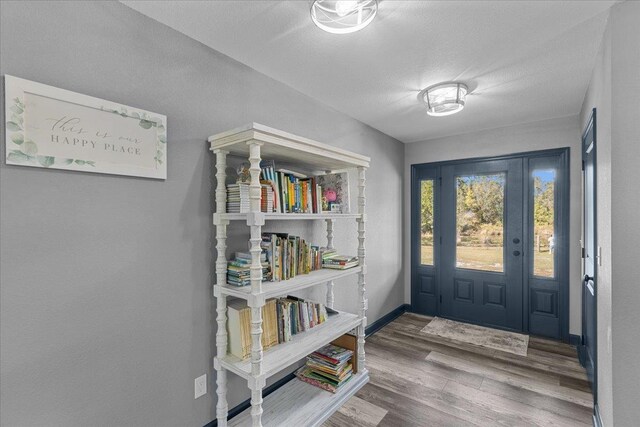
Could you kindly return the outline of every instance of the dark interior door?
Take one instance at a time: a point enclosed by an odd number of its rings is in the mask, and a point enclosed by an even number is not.
[[[450,318],[483,325],[521,331],[523,327],[523,162],[522,158],[472,162],[441,166],[442,181],[441,210],[442,244],[440,257],[441,275],[441,315]]]
[[[595,121],[595,109],[583,138],[583,203],[584,207],[583,218],[583,264],[584,274],[582,288],[583,312],[583,340],[582,357],[595,397],[596,389],[597,343],[596,333],[597,329],[597,313],[596,309],[597,297],[597,258],[596,227],[596,177],[595,158],[596,154]]]

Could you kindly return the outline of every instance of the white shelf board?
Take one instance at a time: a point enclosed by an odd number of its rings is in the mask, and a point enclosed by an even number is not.
[[[345,270],[327,269],[323,269],[300,275],[288,280],[275,282],[262,281],[262,291],[261,295],[267,298],[282,296],[297,291],[345,277],[354,275],[362,271],[362,266],[358,266]],[[215,285],[222,294],[245,299],[249,299],[252,295],[250,286],[239,287],[225,284],[226,285]]]
[[[344,312],[339,312],[330,316],[327,321],[306,331],[293,335],[291,341],[279,344],[263,352],[262,371],[267,378],[308,355],[314,351],[355,328],[361,324],[362,320],[358,315]],[[232,355],[228,355],[219,361],[223,367],[246,379],[251,378],[251,358],[242,360]]]
[[[272,159],[278,162],[293,163],[303,166],[308,169],[320,171],[333,170],[362,166],[368,168],[370,161],[369,157],[316,141],[272,128],[256,123],[252,123],[241,127],[214,135],[208,138],[211,145],[211,150],[221,149],[233,155],[238,155],[246,157],[249,155],[249,141],[255,141],[264,143],[260,148],[260,154],[262,159]]]
[[[316,427],[321,425],[351,397],[369,381],[368,371],[356,373],[338,392],[334,394],[306,383],[295,378],[266,397],[263,403],[262,426],[267,427],[281,427],[285,426],[308,427]],[[250,413],[251,407],[229,421],[229,427],[251,426],[252,422]]]
[[[351,214],[321,213],[323,214],[313,213],[263,213],[265,220],[314,220],[337,219],[356,219],[361,217],[363,215],[357,213]],[[248,213],[218,213],[219,218],[230,220],[242,220],[246,221]]]

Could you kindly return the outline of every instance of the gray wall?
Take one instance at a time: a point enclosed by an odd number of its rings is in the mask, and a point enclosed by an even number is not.
[[[640,122],[640,101],[637,95],[640,90],[640,45],[637,34],[637,23],[640,19],[640,2],[626,2],[612,7],[581,115],[581,125],[585,127],[592,108],[597,108],[597,186],[598,218],[597,222],[598,244],[602,249],[602,264],[598,272],[598,406],[605,426],[635,426],[640,418],[638,402],[640,395],[640,371],[638,329],[640,322],[638,283],[637,250],[640,235],[638,175]]]
[[[0,312],[1,334],[0,424],[8,426],[87,426],[112,425],[202,426],[215,418],[212,370],[215,334],[211,291],[214,255],[211,219],[214,180],[213,157],[204,141],[209,135],[254,121],[372,156],[368,182],[369,318],[371,322],[404,303],[402,260],[403,144],[321,104],[115,2],[1,2],[0,72],[168,115],[168,179],[164,181],[19,167],[0,164],[1,265]],[[230,408],[249,397],[244,382],[230,374]],[[354,252],[354,228],[340,223],[339,248]],[[194,377],[209,373],[209,394],[194,401]],[[302,224],[297,229],[318,243],[324,243],[321,225]],[[341,283],[337,294],[355,296],[355,281]],[[354,298],[339,306],[356,310]],[[231,230],[243,238],[243,228]]]
[[[404,245],[406,253],[410,253],[410,183],[411,165],[416,164],[468,158],[494,156],[522,152],[565,147],[570,147],[570,247],[570,334],[580,334],[581,322],[580,265],[580,204],[581,178],[580,133],[577,117],[566,117],[506,127],[408,144],[405,150],[405,237]],[[411,296],[410,269],[410,258],[405,258],[405,300],[409,301]]]

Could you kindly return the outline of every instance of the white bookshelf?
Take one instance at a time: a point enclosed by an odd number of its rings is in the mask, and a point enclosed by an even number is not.
[[[216,283],[213,290],[216,298],[217,323],[215,368],[217,372],[217,397],[216,414],[219,426],[317,426],[323,422],[369,380],[365,362],[365,333],[367,304],[365,282],[366,271],[365,254],[365,173],[370,161],[368,157],[261,125],[253,123],[246,126],[211,136],[209,141],[216,158],[216,188],[215,195],[217,212],[212,216],[216,230]],[[278,221],[321,220],[326,222],[327,236],[327,247],[333,247],[333,227],[336,220],[355,220],[357,225],[357,231],[359,266],[346,270],[323,269],[278,282],[263,282],[260,260],[262,227],[266,221]],[[327,171],[358,168],[358,203],[357,214],[289,214],[260,212],[260,162],[262,157],[288,164],[295,164],[308,171]],[[358,313],[338,312],[322,324],[292,337],[291,341],[279,344],[263,352],[261,343],[262,325],[262,308],[266,300],[316,286],[326,286],[326,306],[334,308],[334,281],[353,275],[358,275]],[[267,378],[286,368],[315,350],[354,329],[357,335],[358,372],[335,395],[294,378],[263,400],[262,393]],[[245,221],[250,230],[251,285],[246,287],[229,286],[226,282],[227,263],[226,254],[227,228],[231,221]],[[227,297],[236,297],[246,299],[251,310],[251,334],[252,342],[250,359],[241,360],[228,353],[227,324]],[[226,155],[247,156],[250,163],[250,213],[226,213]],[[251,392],[251,407],[228,422],[227,385],[227,371],[247,379],[247,385]]]

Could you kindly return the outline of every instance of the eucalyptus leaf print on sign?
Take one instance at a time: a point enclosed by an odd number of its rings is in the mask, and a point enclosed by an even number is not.
[[[158,114],[10,76],[5,76],[5,130],[6,164],[55,169],[61,169],[166,179],[167,163],[166,117]]]

